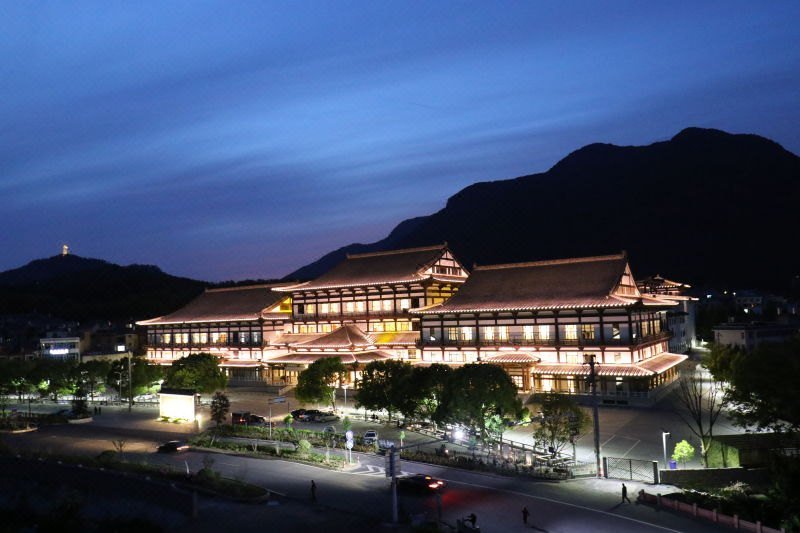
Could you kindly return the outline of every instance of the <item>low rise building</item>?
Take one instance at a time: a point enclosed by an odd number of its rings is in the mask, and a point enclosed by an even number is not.
[[[792,324],[758,322],[742,323],[730,322],[713,327],[714,342],[721,345],[741,348],[747,350],[751,350],[764,343],[777,343],[784,342],[797,335],[799,330],[798,325]]]

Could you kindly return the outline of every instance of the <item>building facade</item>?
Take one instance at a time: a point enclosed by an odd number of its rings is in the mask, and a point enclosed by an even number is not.
[[[497,364],[505,368],[522,392],[557,392],[578,395],[588,395],[589,360],[597,361],[598,392],[604,403],[646,403],[657,398],[678,376],[678,365],[688,357],[668,352],[667,311],[678,304],[643,294],[638,290],[624,253],[618,255],[476,267],[463,287],[449,301],[411,311],[421,318],[421,362],[457,365],[479,362]]]
[[[691,285],[670,280],[658,275],[637,281],[637,286],[641,293],[653,296],[663,300],[676,302],[678,304],[667,311],[667,327],[671,334],[669,341],[669,351],[675,353],[687,353],[698,345],[696,329],[696,319],[698,298],[687,295]]]
[[[647,403],[657,398],[678,375],[678,366],[687,357],[670,350],[670,313],[678,316],[682,295],[639,290],[624,254],[563,260],[476,267],[470,274],[445,245],[346,256],[342,262],[315,280],[302,283],[209,290],[182,309],[169,315],[137,323],[147,327],[147,355],[153,362],[165,364],[196,351],[216,353],[234,383],[256,381],[279,386],[294,386],[301,372],[320,357],[340,357],[350,370],[348,382],[356,384],[364,364],[392,358],[423,365],[438,363],[456,366],[473,362],[502,365],[521,392],[554,392],[587,395],[588,360],[595,360],[600,394],[605,403]]]
[[[158,364],[170,364],[175,360],[193,353],[206,352],[218,355],[221,359],[221,365],[232,382],[264,382],[262,361],[281,349],[271,343],[291,327],[291,302],[288,294],[272,291],[282,285],[254,285],[248,286],[214,289],[209,289],[178,311],[158,318],[137,322],[137,325],[147,327],[147,359]]]
[[[712,329],[715,343],[726,346],[736,347],[749,351],[764,343],[780,343],[785,342],[797,335],[800,330],[796,324],[767,323],[763,322],[739,323],[732,322],[715,326]]]

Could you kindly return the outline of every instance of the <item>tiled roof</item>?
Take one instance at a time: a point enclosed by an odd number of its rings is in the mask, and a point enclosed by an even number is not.
[[[485,362],[490,363],[536,363],[540,362],[540,358],[526,352],[513,352],[503,353],[484,359]]]
[[[633,364],[598,364],[595,368],[597,376],[620,377],[648,377],[661,374],[679,364],[689,357],[682,354],[663,353],[649,359]],[[587,376],[591,373],[589,365],[581,364],[540,364],[533,367],[532,373],[540,375],[558,375]]]
[[[368,363],[374,361],[391,359],[394,357],[390,354],[379,350],[368,350],[366,351],[344,352],[301,352],[293,353],[266,360],[266,363],[310,364],[317,360],[324,358],[339,357],[343,363],[347,364],[356,363]]]
[[[409,311],[416,314],[486,311],[552,309],[609,307],[624,307],[643,301],[635,296],[621,296],[613,294],[627,266],[627,257],[625,253],[614,255],[476,267],[466,282],[457,293],[444,303]],[[653,298],[648,298],[648,304],[673,305]]]
[[[273,307],[287,296],[283,294],[275,292],[271,289],[286,284],[259,285],[214,289],[208,289],[181,309],[161,317],[137,322],[138,325],[178,324],[187,323],[214,322],[253,321],[262,318],[273,318],[274,313],[265,313],[266,309]],[[285,318],[290,318],[290,313],[279,315]]]
[[[426,279],[431,276],[419,274],[438,259],[447,249],[446,244],[433,246],[371,253],[348,255],[346,259],[318,278],[309,282],[275,289],[282,292],[290,292],[294,290],[310,290],[391,283],[411,282]],[[459,280],[459,278],[448,278],[454,280]]]
[[[292,345],[297,348],[308,349],[318,348],[322,349],[339,348],[362,349],[374,346],[374,340],[356,326],[351,324],[346,324],[333,331],[313,339],[298,343]]]

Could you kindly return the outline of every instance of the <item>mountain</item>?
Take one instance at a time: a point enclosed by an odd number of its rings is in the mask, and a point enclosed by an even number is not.
[[[687,128],[669,140],[644,146],[588,145],[572,153],[545,172],[511,179],[472,184],[448,199],[446,206],[435,214],[404,221],[385,239],[369,244],[353,244],[334,251],[286,276],[303,280],[321,275],[347,254],[446,242],[468,268],[474,263],[487,264],[602,254],[628,250],[634,274],[641,277],[657,273],[695,285],[786,288],[791,277],[800,271],[800,251],[793,241],[800,201],[800,158],[770,140],[754,135],[732,134],[713,129]]]
[[[22,267],[0,273],[0,314],[13,314],[34,313],[51,315],[70,320],[103,319],[112,320],[134,320],[162,315],[179,308],[201,292],[207,284],[203,282],[164,274],[158,267],[147,265],[122,266],[97,259],[85,258],[70,254],[35,260]]]

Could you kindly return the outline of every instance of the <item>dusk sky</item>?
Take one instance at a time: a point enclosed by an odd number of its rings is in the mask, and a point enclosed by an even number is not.
[[[153,263],[169,273],[208,280],[280,277],[341,245],[379,240],[404,218],[429,214],[443,207],[447,198],[468,184],[544,171],[568,153],[588,143],[644,144],[667,139],[689,125],[764,135],[800,154],[800,1],[770,2],[598,2],[3,2],[0,6],[0,271],[57,253],[64,242],[78,255],[122,263]]]

